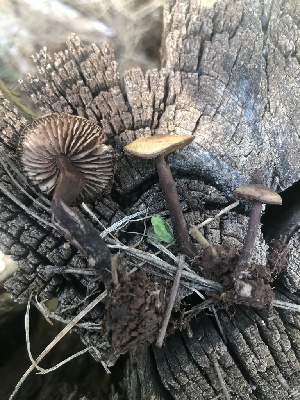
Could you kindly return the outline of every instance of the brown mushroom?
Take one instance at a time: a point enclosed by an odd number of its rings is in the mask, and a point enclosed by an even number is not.
[[[58,113],[45,116],[36,120],[25,128],[21,136],[19,146],[19,152],[22,166],[24,171],[32,181],[44,192],[53,194],[51,206],[53,214],[52,220],[54,225],[63,235],[89,258],[91,265],[95,264],[106,268],[110,266],[110,252],[104,241],[92,224],[85,220],[79,212],[68,206],[80,195],[84,197],[91,197],[104,192],[111,184],[114,172],[114,153],[111,147],[104,144],[106,139],[101,130],[96,124],[81,117],[69,115],[64,113]]]
[[[74,116],[63,113],[58,113],[45,116],[36,120],[25,128],[21,136],[19,147],[22,166],[28,176],[43,192],[50,193],[55,189],[54,198],[60,198],[68,205],[81,193],[83,197],[91,197],[104,191],[111,183],[114,172],[114,158],[112,148],[104,144],[106,139],[98,125],[79,116]]]
[[[240,263],[249,263],[251,259],[251,255],[254,247],[255,238],[257,234],[258,227],[260,220],[262,208],[262,204],[267,204],[282,205],[282,198],[277,193],[262,185],[258,184],[249,184],[251,185],[244,186],[237,188],[233,193],[242,199],[252,201],[252,208],[249,220],[248,228],[243,248],[240,257]]]
[[[142,137],[136,140],[124,147],[125,152],[132,154],[145,159],[155,159],[156,167],[161,187],[170,215],[175,235],[179,245],[185,254],[192,258],[196,255],[196,251],[190,239],[186,222],[184,218],[177,191],[175,182],[172,175],[169,165],[166,163],[165,156],[175,151],[183,148],[189,144],[194,140],[194,137],[190,135],[181,135],[158,134],[146,137]]]

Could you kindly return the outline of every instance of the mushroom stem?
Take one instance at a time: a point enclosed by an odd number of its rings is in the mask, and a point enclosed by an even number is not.
[[[99,274],[104,282],[109,282],[111,277],[109,271],[111,263],[111,253],[105,242],[100,236],[98,231],[79,213],[69,205],[78,197],[85,185],[85,178],[70,162],[65,156],[60,156],[57,160],[57,165],[59,169],[59,174],[52,200],[51,207],[53,215],[52,221],[57,230],[71,243],[76,247],[88,258],[90,263],[97,268],[101,267]]]
[[[110,271],[111,265],[111,253],[104,240],[90,222],[85,219],[75,208],[70,207],[60,199],[58,198],[52,200],[51,206],[53,214],[52,218],[52,222],[56,228],[63,236],[86,256],[90,265],[98,270],[100,276],[105,284],[111,281],[111,275]]]
[[[255,200],[252,203],[252,208],[248,225],[248,228],[243,248],[240,257],[240,262],[243,263],[249,263],[251,258],[251,256],[254,246],[256,235],[257,235],[258,227],[260,220],[262,208],[262,202]]]
[[[57,158],[57,165],[59,169],[59,175],[53,196],[53,200],[58,199],[62,200],[65,204],[69,205],[76,199],[83,189],[85,185],[85,180],[82,174],[78,171],[74,167],[66,157],[62,156]]]
[[[170,215],[176,239],[178,240],[178,243],[184,253],[191,258],[196,256],[196,251],[191,241],[190,242],[189,234],[186,222],[183,214],[178,195],[176,188],[176,185],[174,180],[169,166],[166,162],[164,155],[159,155],[156,159],[156,166],[160,184]]]

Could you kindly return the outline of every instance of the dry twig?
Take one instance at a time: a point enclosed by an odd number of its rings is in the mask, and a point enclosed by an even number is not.
[[[179,260],[177,269],[170,295],[169,301],[166,309],[165,313],[156,343],[156,346],[160,348],[162,347],[163,341],[165,337],[167,328],[171,315],[172,310],[175,302],[180,282],[180,280],[184,264],[184,257],[183,255],[179,255]]]

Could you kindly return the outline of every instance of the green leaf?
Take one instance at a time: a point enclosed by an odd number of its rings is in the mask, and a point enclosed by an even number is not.
[[[171,227],[163,218],[158,215],[153,215],[151,218],[151,223],[153,227],[154,232],[150,236],[152,240],[160,242],[171,243],[174,239],[173,232]]]

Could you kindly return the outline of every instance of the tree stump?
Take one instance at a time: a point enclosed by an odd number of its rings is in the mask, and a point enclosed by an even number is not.
[[[300,140],[297,126],[300,97],[298,55],[300,5],[292,1],[209,1],[167,0],[164,12],[162,47],[162,69],[143,72],[139,69],[129,70],[120,78],[112,47],[108,44],[84,46],[74,34],[67,40],[67,49],[53,55],[42,49],[34,58],[40,75],[30,76],[21,84],[41,115],[57,112],[79,115],[98,123],[118,154],[117,167],[113,191],[88,205],[105,227],[138,209],[142,204],[147,206],[151,213],[165,211],[165,205],[157,181],[154,164],[123,154],[122,147],[137,137],[158,133],[185,133],[194,135],[196,140],[186,149],[169,157],[188,224],[199,223],[233,200],[232,191],[238,186],[249,183],[255,170],[260,169],[264,184],[287,195],[288,208],[275,210],[277,225],[267,222],[268,210],[260,239],[256,245],[257,258],[263,264],[267,257],[267,241],[280,238],[286,245],[290,256],[287,269],[273,285],[276,298],[300,303],[299,292],[299,183],[300,169],[299,160]],[[109,399],[213,399],[220,398],[243,399],[300,399],[300,314],[286,310],[235,305],[225,309],[211,308],[190,321],[189,329],[177,330],[167,338],[162,349],[142,343],[120,346],[120,353],[131,350],[117,362],[122,374],[115,369],[105,394]],[[14,100],[2,93],[1,102],[1,147],[0,236],[1,249],[19,262],[18,272],[5,283],[17,302],[26,302],[31,290],[42,300],[59,296],[61,311],[69,308],[83,300],[74,289],[74,279],[61,272],[49,275],[49,266],[88,268],[88,262],[52,227],[47,198],[40,207],[40,194],[13,168],[19,164],[17,148],[20,134],[32,117],[27,111],[16,106]],[[205,235],[214,245],[230,245],[240,251],[247,224],[248,209],[242,204],[238,209],[205,228]],[[102,354],[97,347],[98,335],[91,338],[81,332],[82,341],[93,348],[91,355],[100,362]],[[98,282],[79,277],[75,283],[89,293],[98,288]],[[103,394],[94,381],[85,397],[91,399]],[[71,391],[54,398],[67,398]],[[97,312],[91,314],[91,321],[97,320]],[[90,373],[82,370],[83,380]],[[38,394],[42,399],[43,387]]]

